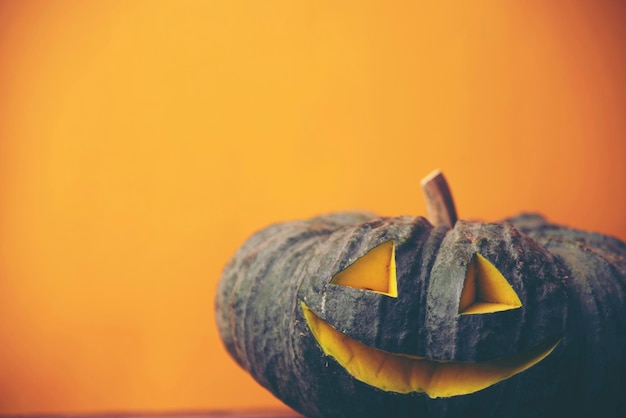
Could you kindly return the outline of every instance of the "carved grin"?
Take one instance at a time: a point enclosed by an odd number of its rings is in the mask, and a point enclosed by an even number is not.
[[[496,359],[477,363],[449,361],[437,361],[415,356],[391,353],[367,346],[341,333],[316,315],[302,302],[303,313],[311,331],[325,353],[333,358],[354,378],[384,391],[401,393],[420,392],[426,393],[430,398],[449,397],[473,393],[488,387],[522,372],[538,363],[550,354],[559,343],[560,339],[547,341],[527,351]]]

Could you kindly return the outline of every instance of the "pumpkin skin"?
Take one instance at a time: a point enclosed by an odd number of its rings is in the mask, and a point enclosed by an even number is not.
[[[620,394],[626,384],[626,246],[616,239],[554,225],[535,215],[526,215],[496,223],[457,221],[453,229],[443,225],[433,226],[422,217],[379,218],[364,214],[340,214],[274,225],[254,234],[228,263],[219,285],[216,303],[218,329],[228,351],[256,380],[293,409],[309,417],[448,417],[467,416],[530,417],[552,415],[623,417],[624,407]],[[449,362],[479,363],[523,353],[549,341],[558,341],[554,350],[527,370],[477,391],[456,396],[434,397],[416,390],[406,394],[383,390],[355,378],[334,357],[325,353],[305,317],[305,306],[333,328],[368,347],[399,354]],[[478,315],[459,315],[459,304],[469,263],[477,252],[489,260],[506,279],[521,301],[521,308]],[[331,279],[379,244],[394,241],[398,296],[392,297],[375,292],[332,284]]]

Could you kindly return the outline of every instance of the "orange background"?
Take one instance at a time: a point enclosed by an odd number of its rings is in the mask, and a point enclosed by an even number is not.
[[[435,167],[445,170],[461,217],[494,220],[525,210],[539,210],[554,221],[626,238],[626,82],[626,5],[621,1],[438,2],[304,1],[14,1],[0,1],[0,413],[277,406],[281,404],[237,367],[221,346],[212,314],[215,289],[223,264],[252,232],[273,222],[356,208],[388,215],[425,214],[418,181]]]

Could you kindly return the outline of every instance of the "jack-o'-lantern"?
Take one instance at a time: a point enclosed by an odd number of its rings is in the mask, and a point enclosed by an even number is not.
[[[382,218],[364,214],[339,214],[271,226],[253,235],[229,262],[219,286],[217,302],[218,325],[227,349],[242,367],[286,404],[309,417],[448,417],[465,416],[532,417],[550,414],[577,416],[587,412],[615,418],[625,410],[619,392],[626,384],[626,246],[616,239],[552,225],[537,215],[526,215],[496,223],[457,221],[445,183],[439,183],[443,203],[429,197],[435,225],[420,217]]]

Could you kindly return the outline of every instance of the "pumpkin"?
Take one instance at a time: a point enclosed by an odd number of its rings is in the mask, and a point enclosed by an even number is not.
[[[228,264],[219,283],[216,304],[218,329],[228,351],[256,380],[293,409],[309,417],[485,417],[588,416],[626,417],[622,392],[626,386],[626,245],[615,238],[554,225],[540,216],[528,214],[492,223],[457,220],[445,180],[439,173],[424,184],[432,223],[422,217],[381,217],[360,213],[342,213],[274,225],[257,232],[241,247]]]

